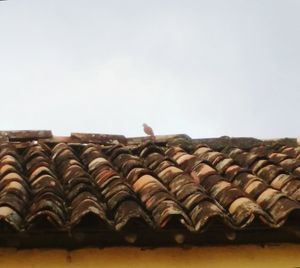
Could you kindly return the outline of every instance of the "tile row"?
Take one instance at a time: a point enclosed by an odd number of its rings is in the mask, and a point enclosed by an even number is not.
[[[58,143],[51,147],[41,142],[32,142],[26,148],[18,149],[11,143],[1,143],[0,148],[0,221],[18,231],[40,229],[52,227],[58,230],[69,231],[75,228],[92,229],[109,229],[119,231],[140,226],[157,230],[168,228],[185,228],[190,231],[203,231],[209,223],[220,222],[231,228],[242,229],[256,221],[273,228],[282,226],[292,212],[297,212],[300,208],[300,181],[299,176],[300,162],[300,149],[284,146],[261,146],[253,147],[248,150],[229,146],[218,152],[204,144],[191,143],[185,140],[182,144],[178,141],[164,145],[158,145],[149,140],[133,147],[120,144],[111,146],[102,146],[98,144],[83,144],[77,147],[64,143]]]

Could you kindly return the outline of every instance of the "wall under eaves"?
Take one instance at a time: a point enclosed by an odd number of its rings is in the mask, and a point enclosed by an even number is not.
[[[114,267],[134,268],[141,267],[145,268],[150,267],[170,267],[174,268],[179,267],[217,267],[215,268],[226,267],[230,268],[239,267],[270,267],[291,268],[300,267],[300,245],[286,244],[282,245],[254,246],[255,245],[205,247],[191,248],[187,249],[175,248],[144,249],[124,247],[99,249],[91,248],[70,251],[59,249],[34,249],[26,250],[6,249],[1,249],[0,256],[0,267],[10,268],[19,267],[27,267],[36,268],[41,267],[45,268],[52,267],[78,267],[82,268],[99,267],[103,267],[107,268]]]

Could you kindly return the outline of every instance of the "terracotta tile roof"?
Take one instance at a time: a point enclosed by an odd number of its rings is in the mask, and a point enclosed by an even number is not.
[[[134,243],[140,231],[148,241],[172,232],[173,242],[182,243],[188,236],[192,244],[198,234],[206,234],[208,239],[215,227],[230,240],[236,239],[236,233],[247,234],[249,238],[254,230],[264,230],[272,238],[284,231],[283,237],[299,237],[291,226],[299,225],[300,193],[300,151],[296,139],[287,139],[263,141],[251,138],[234,138],[224,137],[213,139],[192,139],[185,135],[157,136],[154,143],[149,137],[129,138],[119,135],[85,134],[75,133],[68,137],[53,137],[50,131],[17,131],[13,132],[0,132],[0,220],[2,233],[21,237],[40,232],[49,234],[57,231],[63,237],[74,233],[77,240],[82,241],[87,233],[120,233],[128,243]],[[145,234],[145,230],[153,231],[154,236]],[[113,236],[109,236],[108,241],[114,240]],[[260,236],[253,239],[261,242]]]

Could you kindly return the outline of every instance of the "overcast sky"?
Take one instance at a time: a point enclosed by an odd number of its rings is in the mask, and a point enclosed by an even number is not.
[[[0,85],[1,111],[0,130],[25,129],[50,129],[57,135],[68,135],[72,132],[87,132],[121,134],[128,136],[143,136],[142,123],[147,122],[157,134],[185,133],[195,138],[222,136],[250,136],[269,138],[288,136],[295,137],[300,135],[300,1],[250,0],[222,1],[128,0],[113,1],[83,0],[8,0],[0,3]]]

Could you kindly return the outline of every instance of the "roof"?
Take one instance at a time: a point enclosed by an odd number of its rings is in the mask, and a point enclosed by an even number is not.
[[[157,136],[154,142],[149,137],[127,138],[121,135],[86,134],[74,133],[67,137],[54,137],[50,131],[1,131],[0,136],[0,245],[5,246],[30,247],[43,246],[67,246],[96,245],[100,246],[126,244],[142,245],[201,244],[213,243],[274,242],[298,242],[299,238],[300,206],[300,148],[295,139],[262,140],[251,138],[233,138],[225,137],[209,139],[192,139],[186,135]]]

